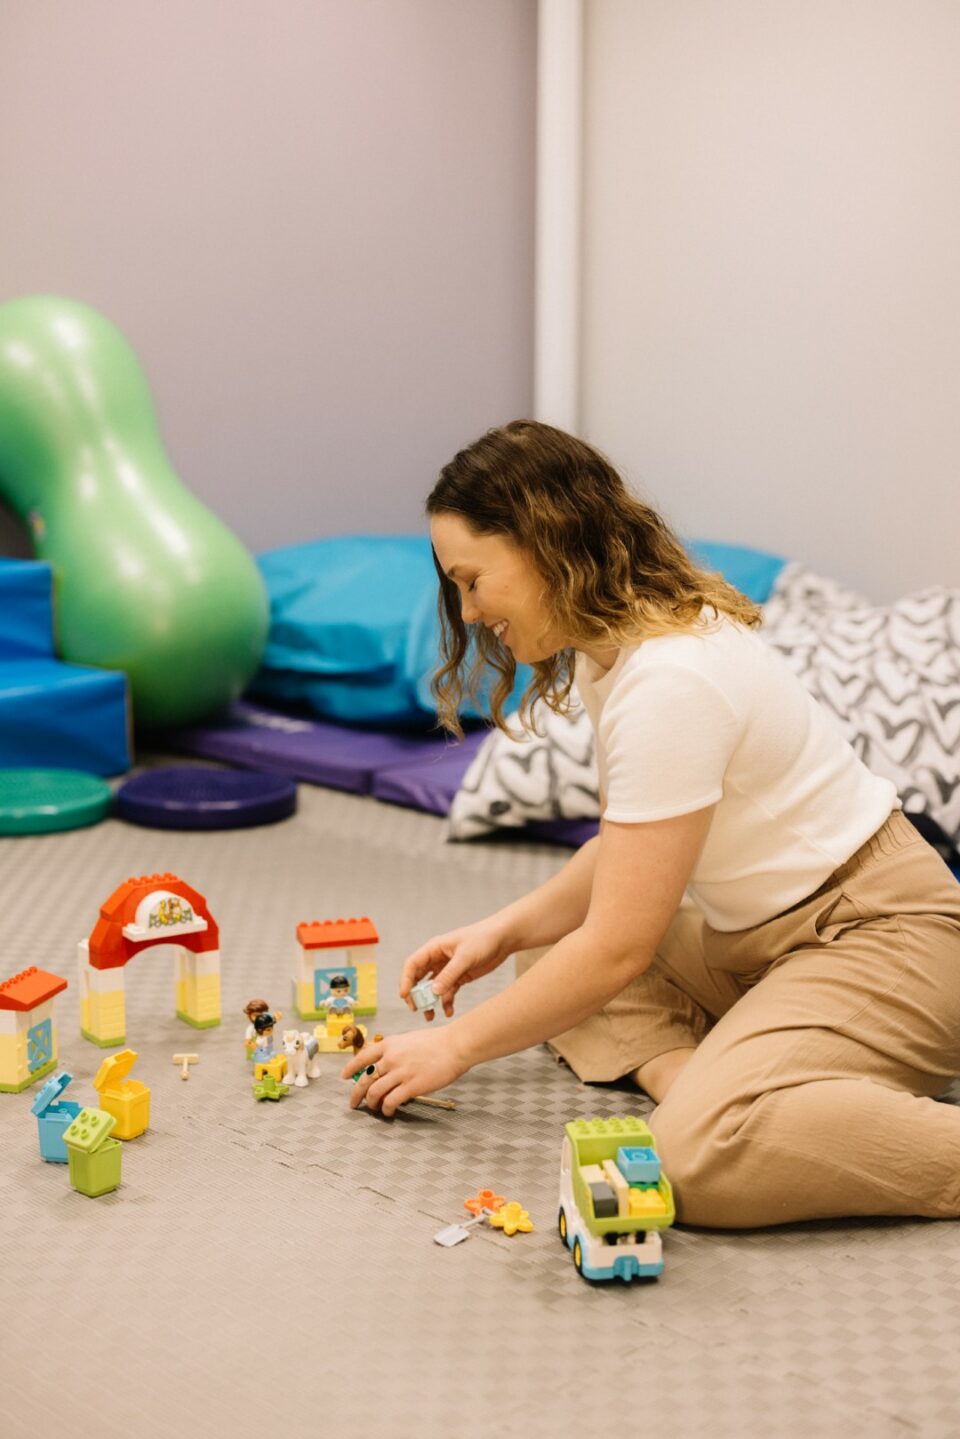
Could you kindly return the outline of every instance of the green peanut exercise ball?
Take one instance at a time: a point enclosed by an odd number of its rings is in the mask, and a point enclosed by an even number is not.
[[[28,527],[38,559],[49,561],[54,574],[55,646],[63,659],[127,673],[136,723],[148,728],[188,722],[220,708],[240,693],[258,666],[267,635],[269,608],[263,581],[253,559],[241,542],[186,489],[171,467],[158,433],[150,392],[134,352],[118,331],[97,312],[73,300],[39,295],[0,305],[0,495]]]

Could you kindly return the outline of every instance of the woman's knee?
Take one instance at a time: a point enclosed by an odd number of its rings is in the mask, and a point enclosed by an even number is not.
[[[707,1227],[738,1227],[736,1195],[730,1192],[730,1174],[734,1166],[730,1143],[721,1144],[715,1129],[696,1122],[695,1117],[667,1101],[652,1113],[650,1123],[663,1170],[672,1186],[678,1222]]]

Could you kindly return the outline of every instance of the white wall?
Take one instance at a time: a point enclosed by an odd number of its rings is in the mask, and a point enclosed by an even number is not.
[[[960,452],[960,4],[947,0],[590,0],[586,7],[582,432],[614,458],[686,534],[749,543],[795,557],[882,600],[930,582],[960,584],[960,506],[956,477]]]
[[[59,293],[86,301],[113,319],[134,346],[149,377],[168,450],[184,481],[255,549],[338,532],[418,530],[422,503],[439,467],[480,431],[531,409],[536,0],[133,0],[4,0],[0,7],[0,301],[31,293]],[[0,518],[0,551],[26,552],[22,530]]]

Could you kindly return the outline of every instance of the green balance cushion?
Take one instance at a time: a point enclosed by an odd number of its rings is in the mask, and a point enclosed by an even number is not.
[[[67,830],[95,824],[110,813],[113,797],[110,786],[98,777],[76,771],[56,769],[0,769],[0,835],[23,835]]]

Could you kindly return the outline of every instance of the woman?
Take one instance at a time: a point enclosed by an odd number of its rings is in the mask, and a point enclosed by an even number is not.
[[[457,703],[493,668],[492,715],[500,726],[518,661],[534,666],[526,697],[562,710],[574,681],[596,731],[602,830],[548,883],[487,919],[429,940],[403,966],[401,996],[426,975],[450,1017],[458,990],[520,951],[544,946],[547,951],[506,989],[448,1024],[368,1044],[348,1068],[373,1065],[351,1097],[389,1115],[412,1096],[447,1085],[476,1064],[550,1039],[584,1079],[632,1077],[658,1104],[651,1122],[683,1222],[724,1227],[756,1226],[815,1217],[876,1214],[960,1215],[960,1111],[933,1101],[960,1069],[960,886],[902,813],[894,786],[870,772],[781,660],[756,634],[760,612],[730,585],[694,565],[659,516],[629,493],[606,459],[582,441],[542,424],[521,420],[483,436],[445,467],[427,503],[440,586],[444,658],[435,686],[441,720],[458,733]]]

